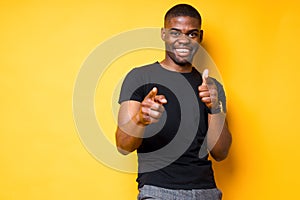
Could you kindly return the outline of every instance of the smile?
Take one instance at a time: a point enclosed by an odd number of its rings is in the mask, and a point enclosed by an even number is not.
[[[186,55],[190,53],[190,50],[188,49],[178,49],[180,48],[174,50],[177,52],[177,53]]]

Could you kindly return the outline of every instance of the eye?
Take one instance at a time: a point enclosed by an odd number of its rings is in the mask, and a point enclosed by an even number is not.
[[[197,32],[192,32],[187,35],[191,38],[195,38],[199,36],[199,33]]]
[[[175,37],[179,37],[181,34],[181,32],[173,30],[171,30],[170,33],[171,36]]]

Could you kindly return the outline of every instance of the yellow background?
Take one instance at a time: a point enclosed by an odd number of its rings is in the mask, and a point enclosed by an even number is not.
[[[1,89],[0,98],[0,199],[46,199],[135,199],[137,192],[134,174],[117,171],[102,164],[86,151],[80,140],[73,120],[72,105],[72,98],[74,83],[83,62],[95,47],[112,36],[121,32],[137,28],[162,26],[164,12],[179,1],[162,0],[144,1],[131,0],[125,1],[70,1],[31,1],[0,1],[0,65],[1,69],[0,78]],[[299,47],[300,24],[299,3],[295,0],[248,0],[244,1],[232,0],[223,1],[211,0],[197,0],[187,2],[198,8],[203,17],[204,45],[221,72],[228,98],[228,119],[233,136],[233,145],[228,159],[220,163],[215,163],[215,172],[218,185],[224,194],[224,200],[289,199],[297,199],[299,195],[299,163],[300,131],[298,114],[300,110],[299,101],[300,70]],[[156,58],[130,55],[124,61],[124,68],[128,69],[138,63],[145,63],[161,59],[163,54],[155,52]],[[110,121],[105,129],[108,136],[113,140],[114,121]],[[97,109],[100,122],[105,114],[112,119],[111,114]],[[111,74],[111,80],[119,80],[118,75]],[[97,92],[96,100],[102,97]]]

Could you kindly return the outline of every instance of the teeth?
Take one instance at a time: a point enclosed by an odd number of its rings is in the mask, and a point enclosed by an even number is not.
[[[188,53],[190,51],[187,49],[176,49],[176,51],[178,51],[180,53]]]

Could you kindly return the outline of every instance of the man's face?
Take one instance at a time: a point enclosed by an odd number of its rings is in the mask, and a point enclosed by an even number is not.
[[[186,16],[178,16],[180,17],[175,17],[165,22],[165,28],[162,29],[162,38],[165,43],[166,51],[166,59],[169,59],[169,61],[172,61],[178,65],[183,66],[192,63],[193,57],[197,51],[200,43],[202,39],[202,35],[203,33],[201,29],[200,21],[198,19]]]

